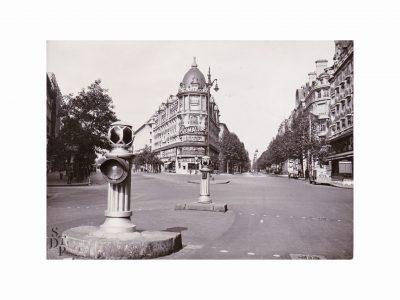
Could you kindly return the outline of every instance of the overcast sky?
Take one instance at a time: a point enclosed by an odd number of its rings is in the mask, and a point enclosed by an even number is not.
[[[255,150],[264,151],[272,137],[276,135],[280,122],[290,114],[295,102],[295,90],[308,81],[308,72],[315,71],[315,60],[320,59],[327,59],[330,67],[334,53],[334,41],[161,41],[49,41],[47,45],[47,71],[55,73],[62,94],[76,93],[96,80],[101,78],[103,87],[109,89],[109,94],[113,100],[117,117],[130,123],[135,129],[142,125],[168,96],[177,93],[179,84],[191,66],[194,56],[196,56],[199,69],[206,75],[210,65],[212,78],[217,78],[220,90],[214,96],[221,112],[221,122],[226,123],[230,131],[235,132],[244,143],[252,159]]]

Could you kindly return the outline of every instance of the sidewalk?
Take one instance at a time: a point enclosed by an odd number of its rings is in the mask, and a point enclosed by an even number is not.
[[[329,185],[342,188],[353,189],[353,180],[348,180],[340,181],[332,180],[331,182],[327,183]],[[274,177],[288,178],[288,175],[280,174],[267,174]],[[297,179],[299,180],[308,181],[308,178],[307,180],[303,177]]]
[[[65,171],[64,174],[63,179],[60,180],[59,173],[60,172],[56,172],[48,173],[47,176],[47,186],[85,186],[102,184],[106,183],[100,171],[95,171],[97,172],[92,172],[88,178],[83,181],[79,182],[76,181],[76,178],[73,179],[71,184],[67,184],[67,178],[65,175]]]
[[[350,181],[331,181],[330,185],[338,187],[343,188],[353,189],[354,188],[353,185],[353,180],[348,180]]]

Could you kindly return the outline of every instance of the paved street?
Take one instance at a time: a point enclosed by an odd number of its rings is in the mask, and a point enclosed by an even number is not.
[[[312,185],[304,181],[271,176],[229,175],[214,175],[217,182],[231,181],[227,184],[211,184],[211,195],[214,202],[228,203],[228,212],[223,213],[200,211],[174,211],[175,204],[196,202],[199,192],[199,185],[187,182],[199,179],[200,175],[162,174],[133,174],[132,179],[132,195],[133,221],[138,230],[159,230],[178,231],[182,232],[183,250],[161,259],[292,259],[297,253],[303,258],[351,259],[353,255],[353,190],[328,186]],[[98,180],[99,184],[83,187],[48,187],[47,215],[48,237],[52,234],[51,228],[60,233],[66,229],[82,225],[99,225],[103,223],[106,206],[107,185]],[[55,247],[48,252],[48,258],[68,258],[65,253],[60,256]],[[94,176],[99,178],[99,172]]]

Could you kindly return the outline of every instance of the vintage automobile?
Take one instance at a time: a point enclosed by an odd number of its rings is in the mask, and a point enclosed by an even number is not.
[[[322,164],[314,163],[311,167],[311,171],[309,175],[309,180],[310,184],[329,184],[331,181],[331,169],[329,165],[330,164]]]

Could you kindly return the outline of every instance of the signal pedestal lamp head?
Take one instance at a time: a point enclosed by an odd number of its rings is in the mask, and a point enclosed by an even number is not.
[[[133,154],[127,150],[133,144],[133,135],[132,126],[120,121],[112,124],[108,134],[108,139],[111,144],[112,148],[111,152],[106,155],[106,159],[101,164],[100,169],[104,177],[108,183],[108,196],[107,209],[105,212],[106,219],[103,225],[100,226],[101,230],[105,232],[115,233],[124,232],[131,232],[135,231],[136,226],[131,222],[130,218],[132,214],[130,207],[131,181],[131,159]]]
[[[198,203],[208,204],[212,203],[212,200],[211,200],[209,187],[210,183],[210,174],[212,170],[211,168],[212,162],[209,156],[203,156],[201,162],[202,166],[200,170],[202,175],[201,177],[200,192],[200,196],[198,199]]]

